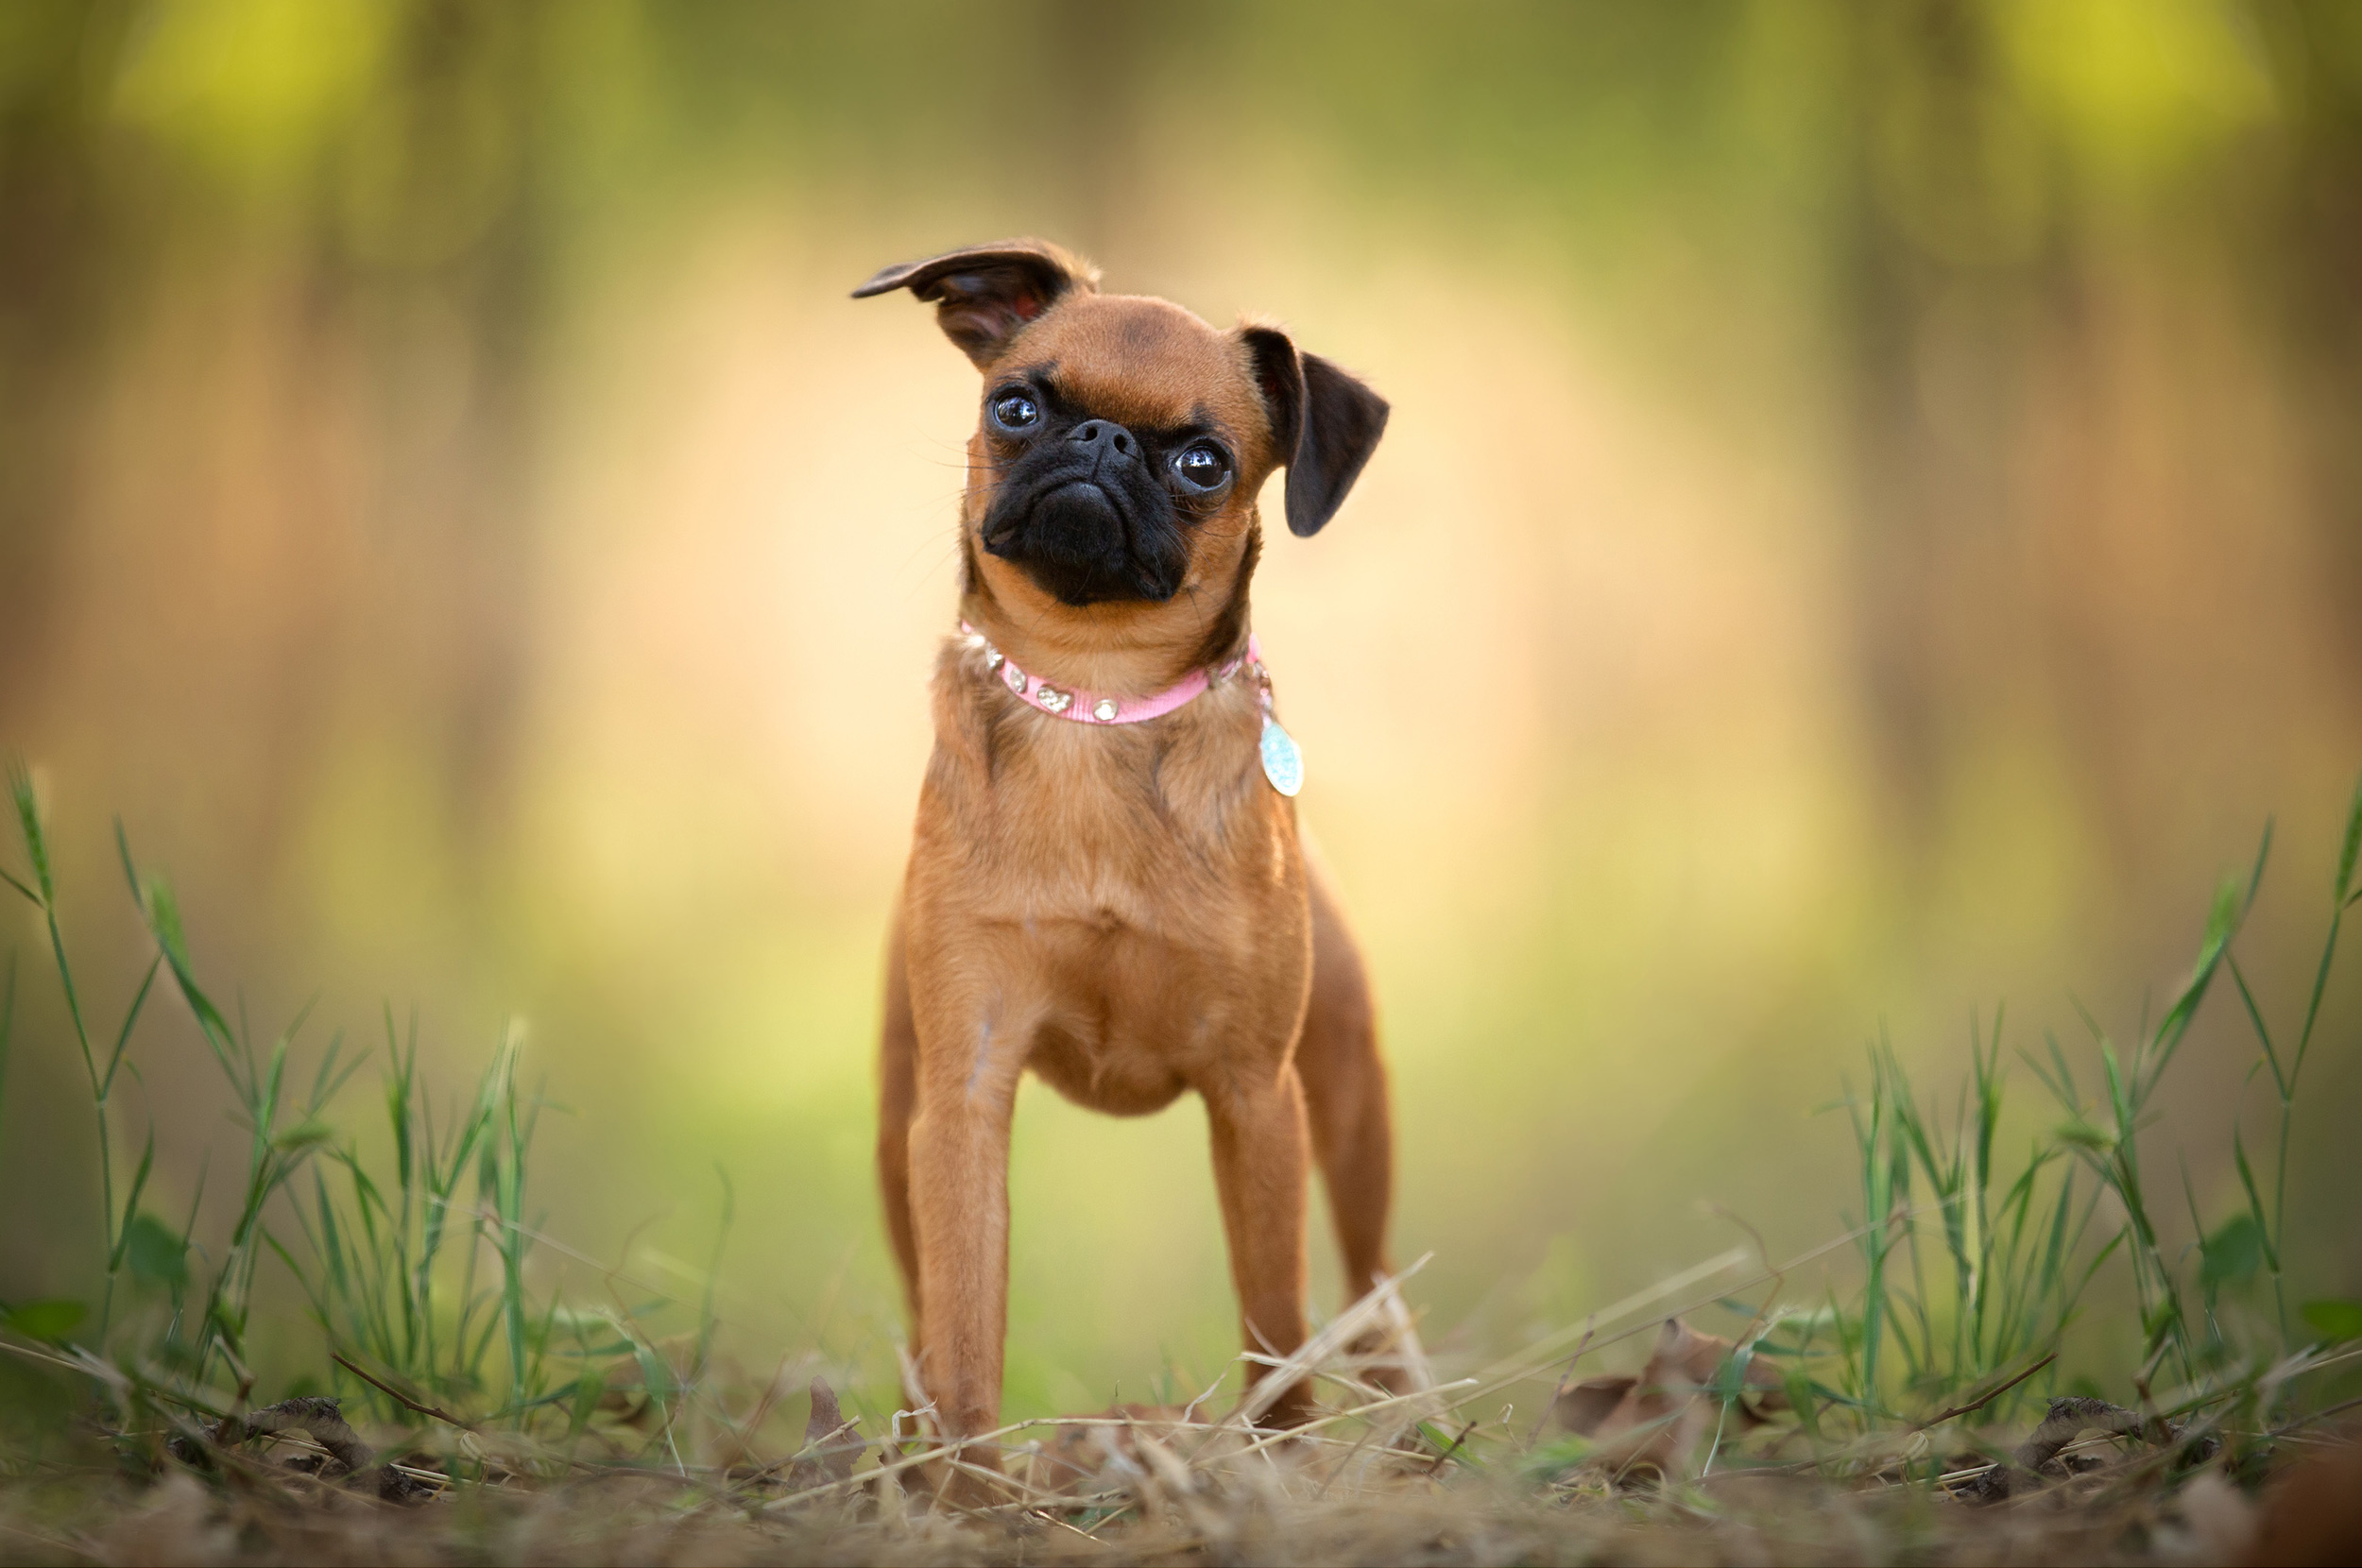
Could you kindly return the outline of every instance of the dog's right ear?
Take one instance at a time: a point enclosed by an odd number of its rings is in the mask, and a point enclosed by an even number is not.
[[[925,260],[883,268],[851,293],[858,299],[907,287],[919,300],[936,302],[938,321],[946,335],[982,369],[997,358],[1010,338],[1070,291],[1096,292],[1099,272],[1091,264],[1047,241],[1025,238],[953,251]]]

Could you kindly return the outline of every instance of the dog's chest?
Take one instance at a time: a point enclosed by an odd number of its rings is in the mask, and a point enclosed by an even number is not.
[[[1005,760],[996,778],[967,781],[981,789],[965,816],[976,831],[968,864],[978,899],[1036,926],[1070,925],[1104,937],[1192,948],[1225,947],[1287,882],[1293,844],[1292,825],[1275,798],[1234,760],[1223,768],[1197,750],[1148,754],[1135,738],[1085,731],[1073,739],[1053,733],[1050,742]]]
[[[1004,745],[987,757],[951,744],[938,748],[912,889],[947,949],[989,956],[995,995],[1036,1020],[1031,1065],[1067,1095],[1108,1110],[1151,1109],[1211,1068],[1243,1038],[1270,1036],[1283,1049],[1308,978],[1306,890],[1291,810],[1261,777],[1249,727],[1235,715],[1208,715],[1221,722],[1175,737],[1036,727],[1022,745]]]

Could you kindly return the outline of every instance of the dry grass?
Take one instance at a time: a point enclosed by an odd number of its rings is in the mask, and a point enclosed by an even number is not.
[[[223,1500],[185,1474],[141,1492],[74,1493],[64,1521],[43,1520],[41,1497],[19,1497],[0,1556],[22,1561],[217,1562],[889,1563],[893,1564],[1254,1562],[1583,1563],[2220,1561],[2234,1559],[2248,1541],[2243,1508],[2219,1521],[2179,1501],[2113,1508],[2056,1508],[1978,1518],[1911,1496],[1836,1496],[1818,1487],[1737,1489],[1711,1509],[1589,1499],[1562,1503],[1441,1484],[1384,1499],[1295,1501],[1243,1489],[1170,1499],[1145,1486],[1134,1495],[1159,1511],[1086,1531],[1045,1512],[959,1519],[914,1510],[817,1506],[780,1517],[675,1496],[646,1478],[515,1493],[496,1491],[397,1515],[348,1500],[306,1505],[248,1494]]]
[[[142,1563],[1996,1563],[2243,1561],[2276,1505],[2254,1506],[2215,1468],[2167,1488],[2153,1454],[2086,1444],[2087,1471],[2002,1505],[1974,1505],[1939,1489],[1874,1471],[1844,1478],[1758,1468],[1624,1491],[1598,1475],[1537,1484],[1414,1448],[1377,1448],[1373,1425],[1351,1440],[1287,1440],[1152,1419],[1058,1431],[1058,1441],[1088,1433],[1104,1462],[1068,1488],[1027,1488],[1001,1508],[950,1512],[930,1495],[925,1464],[867,1469],[847,1484],[787,1466],[769,1478],[579,1466],[554,1479],[487,1464],[480,1479],[413,1502],[384,1502],[294,1468],[319,1458],[301,1440],[216,1458],[210,1476],[181,1466],[150,1479],[60,1468],[0,1491],[0,1559]]]
[[[916,1392],[862,1424],[817,1378],[802,1443],[786,1451],[765,1435],[785,1389],[733,1380],[715,1360],[712,1298],[586,1305],[532,1287],[527,1257],[556,1244],[524,1219],[536,1108],[505,1045],[474,1091],[438,1117],[388,1016],[385,1103],[392,1153],[374,1165],[330,1117],[357,1062],[332,1040],[300,1095],[291,1028],[262,1051],[200,986],[168,887],[122,860],[157,955],[116,1029],[94,1032],[67,954],[38,804],[22,773],[12,790],[29,876],[7,878],[40,912],[96,1116],[105,1224],[98,1300],[0,1304],[0,1356],[27,1407],[0,1406],[0,1561],[1200,1562],[2204,1561],[2303,1554],[2272,1532],[2312,1529],[2319,1561],[2362,1554],[2362,1449],[2329,1437],[2362,1370],[2362,1303],[2289,1300],[2283,1252],[2286,1131],[2362,855],[2362,789],[2340,841],[2321,962],[2289,1038],[2275,1038],[2234,953],[2265,861],[2217,897],[2192,973],[2161,1020],[2122,1051],[2094,1026],[2100,1099],[2086,1105],[2062,1046],[2031,1064],[2067,1118],[2011,1170],[1994,1150],[2004,1095],[1998,1018],[1947,1123],[1880,1049],[1866,1095],[1847,1100],[1860,1160],[1862,1217],[1823,1246],[1778,1265],[1740,1248],[1482,1365],[1435,1366],[1394,1280],[1281,1360],[1251,1355],[1270,1389],[1309,1378],[1328,1413],[1286,1433],[1258,1428],[1259,1398],[1018,1423],[992,1434],[994,1505],[959,1509],[939,1495],[955,1466]],[[2194,1244],[2163,1241],[2141,1162],[2147,1101],[2219,973],[2237,990],[2278,1103],[2279,1134],[2259,1180],[2245,1144],[2234,1145],[2246,1202],[2211,1227],[2188,1192]],[[158,980],[186,1005],[237,1097],[252,1143],[234,1224],[212,1240],[145,1207],[156,1139],[119,1173],[112,1087]],[[249,1344],[295,1326],[252,1317],[255,1270],[274,1258],[305,1292],[332,1396],[258,1400]],[[2143,1356],[2120,1406],[2063,1391],[2063,1332],[2102,1268],[2126,1271],[2138,1314],[2110,1327]],[[1859,1289],[1806,1308],[1783,1298],[1789,1279],[1830,1253],[1859,1260]],[[1586,1357],[1654,1335],[1654,1351],[1636,1375],[1575,1379]],[[0,980],[0,1065],[12,1047],[14,965]],[[1688,1323],[1721,1309],[1741,1326],[1722,1339]]]
[[[961,1510],[936,1497],[950,1458],[926,1436],[924,1414],[893,1419],[901,1435],[864,1432],[819,1385],[804,1446],[764,1464],[628,1463],[617,1443],[562,1442],[445,1423],[377,1433],[378,1453],[354,1448],[341,1423],[247,1420],[228,1427],[180,1418],[141,1433],[85,1428],[79,1454],[26,1466],[0,1489],[0,1560],[146,1562],[1543,1563],[2228,1561],[2250,1558],[2269,1523],[2355,1491],[2350,1484],[2254,1503],[2241,1486],[2320,1454],[2362,1456],[2305,1428],[2239,1434],[2205,1418],[2166,1425],[2085,1401],[2063,1401],[2046,1437],[1970,1428],[1978,1409],[1830,1446],[1806,1440],[1797,1412],[1772,1409],[1737,1438],[1687,1421],[1729,1412],[1712,1387],[1660,1374],[1674,1398],[1671,1415],[1575,1454],[1473,1412],[1511,1377],[1435,1379],[1393,1287],[1338,1320],[1275,1373],[1314,1375],[1334,1407],[1311,1426],[1282,1434],[1189,1409],[1126,1407],[1095,1417],[1015,1423],[989,1438],[1004,1454],[1003,1502]],[[1644,1452],[1632,1440],[1683,1430],[1681,1445]],[[2350,1357],[2315,1357],[2286,1378]],[[64,1356],[18,1344],[18,1356]],[[1418,1389],[1384,1393],[1376,1378]]]

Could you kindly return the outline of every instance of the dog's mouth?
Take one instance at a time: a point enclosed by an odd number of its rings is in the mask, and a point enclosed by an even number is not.
[[[1120,496],[1091,478],[1054,482],[1023,500],[1005,495],[993,506],[981,534],[985,552],[1019,567],[1037,586],[1066,605],[1077,606],[1110,601],[1167,602],[1179,590],[1187,571],[1187,553],[1178,538],[1159,538],[1173,530],[1138,520]]]

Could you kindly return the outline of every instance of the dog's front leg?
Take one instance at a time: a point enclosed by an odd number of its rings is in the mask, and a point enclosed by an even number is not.
[[[1213,1163],[1247,1350],[1284,1357],[1305,1341],[1306,1211],[1309,1167],[1306,1114],[1301,1085],[1292,1063],[1283,1062],[1275,1075],[1227,1077],[1204,1088],[1211,1133]],[[1300,1380],[1276,1395],[1265,1419],[1270,1424],[1292,1425],[1310,1415],[1309,1385]]]
[[[952,997],[938,996],[918,1007],[917,1113],[909,1130],[910,1197],[918,1257],[922,1380],[946,1437],[957,1440],[990,1431],[999,1422],[1005,1333],[1009,1218],[1007,1173],[1011,1121],[1031,1024],[1018,1027],[988,1005],[959,1005]],[[969,1462],[997,1468],[991,1450],[962,1455]],[[970,1490],[955,1479],[954,1491]]]

